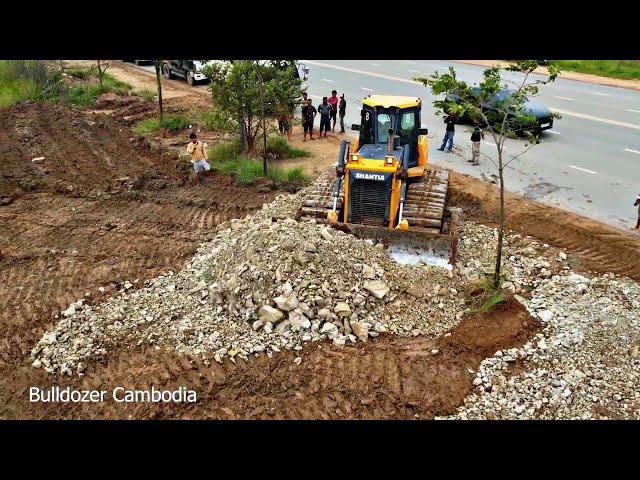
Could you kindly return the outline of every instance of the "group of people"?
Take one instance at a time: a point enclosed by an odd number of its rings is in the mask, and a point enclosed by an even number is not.
[[[323,97],[322,102],[317,108],[313,106],[313,103],[306,92],[303,93],[301,104],[303,133],[305,143],[308,132],[311,140],[315,140],[313,134],[315,117],[320,114],[319,138],[326,137],[330,128],[333,133],[339,117],[340,130],[340,134],[345,134],[344,119],[346,112],[346,100],[343,93],[338,99],[336,90],[333,90],[330,97]]]
[[[454,135],[455,135],[455,124],[459,122],[458,118],[455,114],[451,113],[445,117],[444,123],[446,124],[446,131],[441,146],[438,150],[441,151],[445,151],[445,146],[448,153],[452,152]],[[480,148],[481,140],[484,140],[484,134],[478,122],[476,121],[471,135],[472,157],[468,162],[470,162],[475,166],[479,166]]]

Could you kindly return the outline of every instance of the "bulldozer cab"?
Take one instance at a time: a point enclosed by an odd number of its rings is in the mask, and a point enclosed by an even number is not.
[[[359,139],[359,153],[368,158],[381,158],[387,153],[386,146],[389,140],[389,131],[395,136],[393,147],[394,153],[399,153],[407,144],[409,157],[404,164],[408,167],[415,167],[418,163],[418,136],[424,133],[421,128],[421,100],[414,97],[405,99],[401,97],[370,96],[364,99],[361,115],[361,125],[353,125],[360,132]],[[388,101],[387,98],[394,98]]]

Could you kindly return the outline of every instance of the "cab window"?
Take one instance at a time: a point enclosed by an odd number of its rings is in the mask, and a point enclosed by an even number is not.
[[[388,130],[392,128],[391,118],[390,115],[383,113],[379,113],[377,116],[377,143],[386,143],[388,140]]]

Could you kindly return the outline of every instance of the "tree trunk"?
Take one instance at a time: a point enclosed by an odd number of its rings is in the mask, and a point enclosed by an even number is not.
[[[496,255],[496,260],[493,285],[496,289],[500,287],[501,265],[501,261],[503,245],[503,234],[505,219],[504,196],[504,180],[503,173],[502,152],[499,152],[499,166],[500,192],[499,228],[498,233],[498,241]]]
[[[101,93],[103,90],[103,72],[100,61],[101,60],[97,60],[98,71],[100,87]]]
[[[64,73],[65,67],[64,62],[63,60],[59,60],[59,61],[61,68],[61,72]]]
[[[261,103],[262,128],[263,132],[263,173],[266,177],[267,173],[267,153],[266,122],[265,114],[264,91],[263,79],[259,70],[259,66],[256,60],[256,72],[258,77],[259,83],[259,88]]]
[[[161,123],[163,120],[163,103],[162,94],[161,77],[161,73],[160,60],[155,60],[155,67],[157,84],[157,88],[159,108],[159,114]]]

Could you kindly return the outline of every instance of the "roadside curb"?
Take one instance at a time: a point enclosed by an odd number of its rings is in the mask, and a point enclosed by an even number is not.
[[[627,89],[629,90],[640,91],[640,81],[619,79],[575,72],[567,71],[562,71],[559,78],[600,85]],[[496,65],[508,66],[509,62],[498,60],[452,60],[457,63],[489,67]],[[547,68],[541,67],[533,72],[541,75],[548,75]]]

